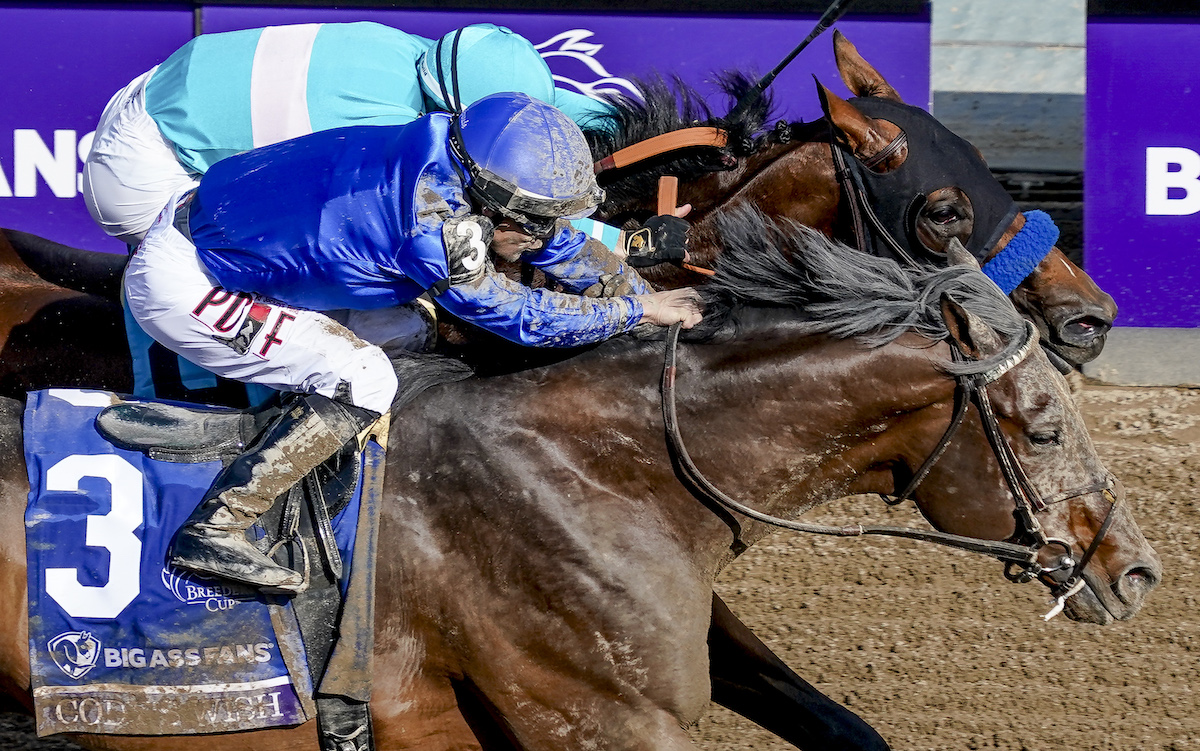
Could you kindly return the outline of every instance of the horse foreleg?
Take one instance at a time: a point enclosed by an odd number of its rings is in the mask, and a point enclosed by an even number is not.
[[[804,751],[840,750],[887,751],[889,747],[882,737],[859,716],[827,697],[795,673],[734,615],[720,597],[713,594],[712,617],[708,639],[713,700],[759,725]]]

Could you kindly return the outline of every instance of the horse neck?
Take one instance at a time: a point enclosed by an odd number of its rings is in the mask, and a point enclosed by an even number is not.
[[[410,437],[390,450],[388,478],[400,485],[437,467],[456,467],[441,482],[421,489],[399,489],[400,494],[433,493],[415,505],[401,504],[396,508],[425,508],[444,517],[446,529],[479,524],[478,537],[499,536],[512,546],[517,535],[527,544],[581,559],[593,558],[595,549],[634,548],[707,579],[770,530],[700,501],[678,478],[663,433],[659,386],[662,364],[662,344],[617,340],[567,361],[512,374],[445,385],[430,392],[398,415],[397,434]],[[894,344],[879,348],[750,325],[749,335],[727,343],[681,344],[679,352],[677,405],[681,431],[694,463],[721,490],[771,515],[789,517],[852,492],[892,491],[890,473],[879,469],[903,451],[902,417],[950,397],[953,385],[932,368],[929,350]]]
[[[912,450],[912,443],[934,445],[953,395],[953,381],[933,368],[928,342],[908,338],[874,350],[852,341],[794,336],[781,338],[767,336],[724,345],[687,346],[680,358],[677,401],[681,431],[695,464],[716,487],[737,500],[770,515],[789,519],[827,502],[850,494],[895,492],[890,465]],[[772,529],[764,524],[739,520],[696,502],[675,512],[707,517],[690,521],[694,529],[705,531],[704,553],[718,568]]]

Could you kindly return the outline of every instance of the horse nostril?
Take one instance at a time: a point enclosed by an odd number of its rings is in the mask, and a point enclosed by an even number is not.
[[[1132,568],[1123,575],[1132,582],[1138,583],[1142,586],[1153,587],[1159,583],[1159,575],[1149,567],[1142,566]]]
[[[1111,328],[1111,323],[1092,316],[1086,316],[1073,319],[1064,324],[1061,328],[1060,334],[1066,341],[1081,345],[1088,344],[1105,335]]]
[[[1138,566],[1130,569],[1121,576],[1114,585],[1114,589],[1119,598],[1128,605],[1139,606],[1148,593],[1158,585],[1160,576],[1152,567]]]

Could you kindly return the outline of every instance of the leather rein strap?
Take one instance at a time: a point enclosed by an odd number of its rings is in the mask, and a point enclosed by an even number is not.
[[[881,535],[927,541],[989,556],[1023,565],[1035,565],[1038,548],[999,541],[991,541],[950,534],[937,531],[903,527],[852,525],[840,527],[787,520],[757,511],[733,499],[718,489],[703,475],[690,458],[679,430],[675,399],[676,353],[681,326],[675,323],[668,331],[662,380],[662,405],[668,443],[688,490],[701,499],[714,503],[765,524],[801,532],[831,536],[850,537],[868,535]]]
[[[877,235],[895,256],[909,266],[914,267],[918,264],[899,242],[885,227],[872,208],[864,190],[846,161],[845,148],[836,138],[836,131],[831,129],[831,149],[837,181],[846,197],[857,248],[861,252],[872,254],[871,236],[867,225],[874,229]],[[907,144],[907,135],[902,131],[877,154],[863,163],[869,168],[875,166]]]
[[[786,520],[759,511],[733,499],[714,486],[695,465],[685,447],[678,425],[675,392],[677,346],[681,328],[680,324],[671,325],[667,335],[662,380],[662,407],[667,441],[683,483],[695,497],[763,523],[800,532],[841,537],[880,535],[920,540],[991,556],[1007,562],[1005,574],[1011,581],[1024,582],[1037,578],[1049,587],[1056,603],[1043,619],[1048,620],[1063,610],[1066,600],[1084,587],[1083,572],[1110,528],[1124,493],[1114,493],[1117,482],[1111,475],[1100,483],[1065,491],[1044,499],[1039,495],[1001,431],[985,389],[1028,356],[1037,342],[1036,329],[1027,321],[1025,339],[1008,358],[983,373],[957,376],[956,405],[951,421],[940,441],[898,497],[884,500],[893,505],[909,498],[950,444],[971,403],[976,404],[986,434],[1015,502],[1014,516],[1019,524],[1016,536],[1033,541],[1028,545],[960,536],[936,531],[902,527],[851,525],[839,527]],[[1035,515],[1052,505],[1095,492],[1102,492],[1112,503],[1103,522],[1078,562],[1071,557],[1072,546],[1065,541],[1046,537]],[[1052,565],[1042,566],[1038,560],[1039,551],[1050,546],[1061,547],[1063,552]],[[962,359],[962,354],[953,346],[956,359]]]
[[[728,135],[724,130],[712,127],[692,127],[662,134],[628,146],[594,163],[594,172],[598,173],[611,169],[621,168],[642,160],[678,149],[699,146],[723,147],[727,145]]]

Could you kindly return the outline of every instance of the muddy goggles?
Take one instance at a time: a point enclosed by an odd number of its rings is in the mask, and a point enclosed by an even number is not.
[[[470,192],[482,204],[515,223],[532,237],[544,238],[552,234],[559,219],[577,219],[589,215],[604,199],[604,191],[597,186],[579,195],[564,199],[556,199],[527,191],[474,164]]]

